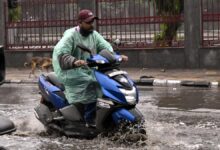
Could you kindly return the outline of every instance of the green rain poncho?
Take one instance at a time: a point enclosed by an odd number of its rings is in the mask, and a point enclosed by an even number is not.
[[[98,32],[94,31],[89,36],[85,37],[81,35],[79,31],[79,27],[75,27],[65,31],[63,36],[62,38],[57,44],[54,49],[53,54],[53,67],[56,74],[59,80],[64,84],[65,88],[65,94],[67,99],[70,104],[79,102],[80,103],[87,104],[93,102],[95,102],[100,92],[100,89],[97,83],[92,70],[88,68],[84,67],[74,68],[69,67],[68,69],[60,69],[62,68],[60,63],[59,56],[64,54],[69,56],[74,59],[82,60],[86,60],[89,56],[89,54],[85,52],[84,52],[77,47],[78,44],[83,45],[91,49],[93,54],[99,53],[98,52],[103,49],[106,49],[113,52],[113,48],[112,47]],[[70,64],[71,61],[65,63]]]

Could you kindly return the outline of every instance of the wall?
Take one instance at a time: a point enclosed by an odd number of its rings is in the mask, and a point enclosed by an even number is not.
[[[122,64],[123,67],[129,67],[150,68],[184,68],[185,64],[184,49],[176,49],[172,48],[174,49],[158,49],[138,50],[126,50],[120,51],[120,54],[123,54],[128,56],[129,57],[129,61],[125,63]],[[6,63],[7,67],[23,67],[24,63],[30,61],[31,57],[38,56],[47,57],[51,57],[51,53],[53,52],[40,52],[42,53],[36,52],[11,52],[7,51],[6,54]]]
[[[121,54],[124,54],[128,56],[129,57],[129,61],[121,66],[127,67],[131,67],[148,68],[185,68],[185,62],[184,49],[178,48],[171,48],[169,49],[157,49],[139,50],[126,50],[120,51]]]
[[[216,69],[220,69],[220,48],[202,48],[198,51],[200,51],[199,56],[199,62],[200,66],[198,67],[203,68]]]

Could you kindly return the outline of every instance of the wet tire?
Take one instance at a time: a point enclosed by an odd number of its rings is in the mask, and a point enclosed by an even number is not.
[[[101,134],[113,141],[119,144],[123,144],[140,146],[140,145],[144,146],[147,145],[147,140],[148,138],[146,130],[144,124],[145,121],[143,116],[142,113],[136,108],[134,108],[129,110],[136,118],[136,122],[132,123],[129,122],[125,120],[120,123],[119,127],[109,133]]]
[[[48,102],[47,100],[42,97],[44,96],[41,96],[41,98],[40,103],[46,105],[49,109],[51,111],[55,111],[55,110],[52,103]]]
[[[139,122],[143,122],[144,121],[144,117],[140,111],[136,108],[131,109],[129,111],[136,117],[136,121]]]

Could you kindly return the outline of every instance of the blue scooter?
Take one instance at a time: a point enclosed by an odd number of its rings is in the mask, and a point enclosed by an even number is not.
[[[103,96],[97,100],[96,109],[96,115],[95,120],[96,128],[90,128],[86,127],[85,122],[83,118],[83,104],[78,104],[70,105],[64,95],[65,88],[62,83],[60,83],[54,73],[49,73],[46,77],[45,75],[41,75],[38,82],[40,93],[42,96],[40,103],[35,109],[35,115],[38,120],[45,126],[48,131],[57,131],[65,135],[70,136],[89,137],[93,137],[102,132],[115,130],[122,126],[129,127],[134,126],[138,126],[138,130],[144,130],[141,124],[144,122],[144,118],[140,111],[135,107],[139,100],[138,91],[133,81],[128,77],[126,72],[119,69],[120,64],[122,61],[121,55],[113,54],[107,50],[103,50],[98,54],[92,56],[91,50],[87,48],[82,45],[78,45],[82,51],[90,53],[90,58],[87,59],[88,67],[92,68],[94,72],[96,79],[102,90]]]

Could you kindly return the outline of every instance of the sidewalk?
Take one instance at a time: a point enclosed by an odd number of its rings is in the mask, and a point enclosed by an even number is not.
[[[220,70],[216,70],[196,69],[191,70],[187,69],[168,69],[166,70],[162,69],[132,68],[124,68],[121,70],[125,70],[131,78],[132,79],[139,85],[144,85],[165,86],[174,86],[178,85],[185,86],[195,86],[214,87],[218,87],[218,86],[220,82]],[[29,79],[29,74],[30,70],[28,69],[7,68],[6,73],[6,83],[35,83],[37,82],[37,78],[36,78],[32,75]],[[36,75],[38,76],[43,73],[48,74],[46,72],[42,72],[38,70],[36,70]]]

